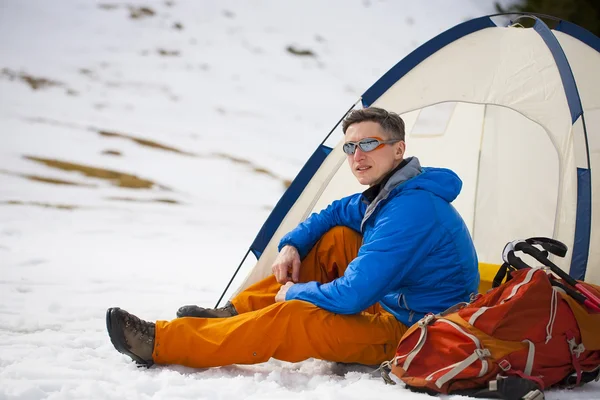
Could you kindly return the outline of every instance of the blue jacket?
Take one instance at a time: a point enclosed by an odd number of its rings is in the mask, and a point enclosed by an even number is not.
[[[389,178],[375,199],[369,203],[361,193],[335,201],[321,212],[313,214],[281,239],[279,246],[294,245],[303,259],[322,235],[335,226],[341,225],[362,233],[363,241],[357,256],[348,266],[344,275],[329,283],[308,282],[295,284],[287,291],[286,300],[304,300],[329,311],[341,314],[357,313],[378,302],[404,324],[410,326],[429,312],[438,313],[459,302],[468,301],[471,293],[477,293],[479,282],[478,261],[472,240],[464,221],[451,204],[461,190],[462,182],[454,172],[440,168],[421,168],[417,159],[413,157]]]

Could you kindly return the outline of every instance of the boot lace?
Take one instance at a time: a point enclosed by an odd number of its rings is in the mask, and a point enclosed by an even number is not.
[[[139,335],[139,340],[146,342],[148,344],[152,344],[154,336],[154,324],[144,321],[133,315],[129,314],[124,317],[125,329],[131,329],[132,333],[137,336]]]

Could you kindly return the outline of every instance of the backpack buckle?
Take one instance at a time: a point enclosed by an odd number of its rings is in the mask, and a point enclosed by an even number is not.
[[[469,296],[469,300],[468,304],[471,304],[478,300],[478,299],[482,297],[482,294],[473,292]]]
[[[491,356],[491,352],[487,349],[476,349],[474,352],[478,357],[481,361],[482,360]]]
[[[397,364],[397,359],[395,359],[391,361],[386,361],[382,363],[378,369],[383,380],[384,380],[385,384],[396,385],[396,381],[392,380],[389,374],[386,369],[389,369],[391,372],[391,366],[392,362],[396,362]]]
[[[429,325],[433,321],[437,318],[436,317],[433,313],[430,313],[426,315],[418,322],[418,324],[421,328],[422,327]]]
[[[498,363],[499,368],[500,368],[505,372],[509,371],[512,367],[510,363],[505,358]]]
[[[584,345],[581,343],[577,344],[574,337],[571,337],[571,338],[567,340],[571,353],[577,358],[579,358],[584,351],[586,350]]]

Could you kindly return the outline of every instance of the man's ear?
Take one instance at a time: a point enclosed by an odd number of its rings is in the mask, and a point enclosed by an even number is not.
[[[404,141],[399,141],[401,142],[398,142],[396,147],[395,158],[398,159],[402,159],[404,156],[406,148],[406,145]]]

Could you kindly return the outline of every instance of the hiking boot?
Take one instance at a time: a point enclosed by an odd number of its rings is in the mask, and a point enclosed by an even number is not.
[[[185,317],[208,318],[225,318],[232,317],[238,315],[238,313],[232,303],[229,302],[224,306],[216,309],[204,308],[195,305],[191,305],[183,306],[178,309],[176,314],[178,318]]]
[[[116,350],[131,357],[136,363],[143,366],[150,367],[153,363],[152,353],[154,349],[155,329],[155,323],[144,321],[120,308],[108,308],[106,315],[107,330],[112,343]]]

